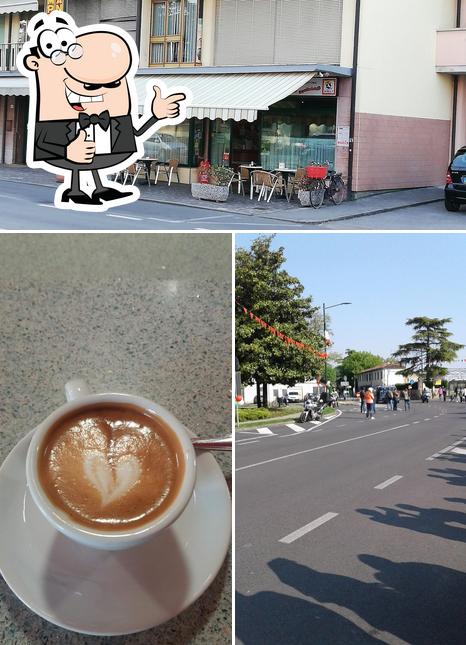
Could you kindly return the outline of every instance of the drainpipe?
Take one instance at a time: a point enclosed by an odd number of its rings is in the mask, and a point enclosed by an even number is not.
[[[142,11],[142,0],[137,0],[137,4],[136,25],[136,44],[139,54],[140,52],[141,29]]]
[[[458,92],[458,88],[459,82],[458,75],[454,75],[453,82],[453,101],[452,124],[452,130],[451,153],[451,158],[453,157],[456,151],[457,139],[456,135],[457,125],[457,114]],[[461,28],[461,18],[462,0],[457,0],[456,28]]]
[[[348,169],[348,195],[350,199],[353,199],[353,178],[354,156],[354,144],[355,122],[356,100],[356,95],[358,71],[359,38],[360,24],[361,0],[356,0],[354,36],[353,53],[353,65],[352,88],[350,114],[349,150]]]

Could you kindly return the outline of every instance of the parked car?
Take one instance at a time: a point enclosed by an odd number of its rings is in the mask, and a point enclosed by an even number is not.
[[[462,147],[457,151],[448,168],[446,178],[445,193],[445,207],[447,211],[456,212],[459,210],[461,205],[466,203],[466,147]]]
[[[289,402],[298,402],[302,400],[302,396],[301,392],[297,389],[289,389],[287,393],[287,398]]]
[[[178,140],[172,135],[164,133],[155,133],[154,135],[144,142],[144,151],[147,156],[156,158],[161,161],[165,162],[171,159],[176,159],[182,162],[184,162],[187,157],[187,145],[183,142]]]

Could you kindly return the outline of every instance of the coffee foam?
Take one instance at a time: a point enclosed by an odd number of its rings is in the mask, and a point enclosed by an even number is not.
[[[165,511],[177,495],[184,473],[184,460],[180,443],[171,429],[159,418],[135,406],[127,404],[97,404],[80,410],[61,419],[50,428],[42,442],[38,465],[40,483],[53,504],[66,513],[76,522],[102,530],[117,530],[136,527],[154,519]]]

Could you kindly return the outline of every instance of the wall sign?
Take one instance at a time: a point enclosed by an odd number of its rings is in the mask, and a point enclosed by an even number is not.
[[[338,146],[349,147],[349,138],[350,130],[349,126],[338,126],[336,134],[336,145]]]
[[[64,4],[65,4],[64,0],[48,0],[47,3],[47,14],[49,14],[53,11],[64,11]]]
[[[309,81],[295,92],[292,94],[299,96],[324,96],[335,97],[337,94],[337,78],[329,78],[315,77]]]

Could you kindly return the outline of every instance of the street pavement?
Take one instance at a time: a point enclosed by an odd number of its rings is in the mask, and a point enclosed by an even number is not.
[[[56,209],[53,202],[56,185],[53,177],[47,173],[20,167],[0,166],[0,230],[230,230],[239,231],[268,230],[288,230],[313,231],[338,229],[347,230],[413,230],[466,229],[466,212],[447,213],[443,205],[443,191],[436,187],[398,191],[366,197],[336,206],[327,203],[319,210],[299,207],[295,202],[289,204],[284,200],[274,199],[268,204],[233,194],[225,204],[195,200],[190,195],[188,186],[174,184],[171,188],[161,184],[155,186],[140,185],[141,197],[138,202],[102,213],[93,213]]]
[[[413,401],[411,411],[389,412],[380,404],[374,422],[365,418],[356,406],[342,406],[341,415],[322,425],[295,432],[285,424],[269,427],[273,434],[251,430],[238,432],[236,447],[236,641],[248,645],[276,644],[345,645],[382,643],[424,645],[463,645],[466,639],[466,405],[434,401],[428,404]]]

